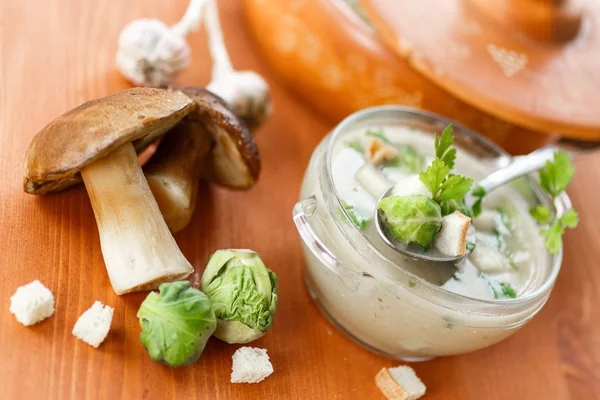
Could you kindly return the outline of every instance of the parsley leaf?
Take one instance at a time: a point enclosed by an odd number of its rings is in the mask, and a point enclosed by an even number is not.
[[[548,161],[545,167],[539,171],[540,183],[543,188],[554,198],[564,191],[570,182],[574,174],[575,170],[567,153],[563,152],[556,152],[554,155],[554,162]]]
[[[470,253],[474,251],[476,247],[476,243],[469,241],[466,242],[466,247],[467,249]]]
[[[503,295],[507,297],[514,298],[516,298],[516,291],[511,287],[509,283],[504,282],[500,282],[500,286],[502,290]]]
[[[364,153],[364,148],[360,141],[358,139],[354,139],[354,140],[347,141],[345,144],[349,147],[356,151],[360,153]]]
[[[472,196],[476,198],[476,199],[473,204],[472,209],[472,213],[474,217],[476,217],[480,215],[482,211],[482,200],[486,193],[485,189],[481,186],[480,187],[479,185],[474,188],[472,192]]]
[[[454,141],[452,125],[448,125],[444,130],[441,136],[439,137],[435,134],[434,141],[436,153],[436,157],[442,161],[451,169],[454,167],[454,161],[456,157],[456,150],[452,146]]]
[[[384,142],[391,145],[393,144],[390,139],[386,136],[384,135],[383,130],[384,129],[369,129],[366,131],[366,135],[378,138]]]
[[[537,205],[537,206],[531,209],[530,210],[530,215],[540,223],[543,224],[547,224],[553,221],[554,220],[554,216],[548,207],[541,205]]]
[[[424,171],[418,174],[420,179],[427,188],[432,192],[432,196],[435,198],[436,195],[449,172],[450,168],[441,160],[436,158],[428,168]]]
[[[548,228],[540,230],[540,234],[544,237],[546,237],[545,245],[552,254],[556,254],[562,246],[562,236],[565,231],[563,227],[560,222],[556,219]]]
[[[577,227],[577,226],[579,222],[579,215],[575,210],[571,209],[561,216],[559,220],[560,222],[564,227],[573,228]]]
[[[473,180],[459,175],[450,175],[443,183],[441,186],[441,191],[437,199],[437,200],[441,201],[446,200],[462,200],[469,191],[472,185]]]

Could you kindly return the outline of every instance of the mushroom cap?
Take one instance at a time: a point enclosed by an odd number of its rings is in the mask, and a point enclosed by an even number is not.
[[[252,136],[241,119],[230,109],[225,101],[216,95],[204,89],[195,87],[185,87],[177,89],[188,95],[197,105],[196,111],[187,117],[201,122],[214,138],[215,146],[207,157],[202,173],[204,178],[209,181],[229,188],[242,190],[247,189],[254,185],[258,178],[260,171],[260,160],[257,146]]]
[[[33,139],[26,154],[24,165],[24,190],[31,194],[45,194],[62,190],[81,181],[78,171],[128,142],[133,142],[136,150],[141,151],[176,124],[196,107],[194,102],[181,92],[150,88],[133,88],[110,96],[87,102],[57,118],[40,131]]]

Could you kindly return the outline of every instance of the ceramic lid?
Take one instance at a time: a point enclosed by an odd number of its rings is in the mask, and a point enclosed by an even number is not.
[[[389,44],[418,71],[466,102],[507,121],[537,130],[548,132],[559,132],[568,137],[588,140],[600,138],[600,20],[600,2],[594,0],[580,1],[556,0],[359,0],[384,40]]]

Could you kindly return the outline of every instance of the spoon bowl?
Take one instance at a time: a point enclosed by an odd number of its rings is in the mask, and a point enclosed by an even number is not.
[[[465,258],[467,254],[456,256],[449,256],[444,254],[434,247],[429,249],[425,249],[421,246],[415,243],[406,244],[394,237],[385,221],[385,218],[382,211],[377,208],[376,207],[374,219],[376,229],[379,235],[386,244],[396,251],[416,260],[433,261],[438,262],[459,263]],[[391,196],[394,186],[392,186],[381,195],[377,201],[377,205],[383,199]]]

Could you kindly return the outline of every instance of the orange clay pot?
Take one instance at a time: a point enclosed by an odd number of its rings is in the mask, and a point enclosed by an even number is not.
[[[382,42],[376,32],[341,0],[244,0],[246,18],[250,29],[265,59],[287,84],[301,95],[324,115],[337,122],[353,112],[374,105],[393,104],[422,108],[452,118],[485,135],[513,154],[523,154],[558,140],[558,134],[541,133],[510,124],[481,111],[454,97],[419,73]]]

